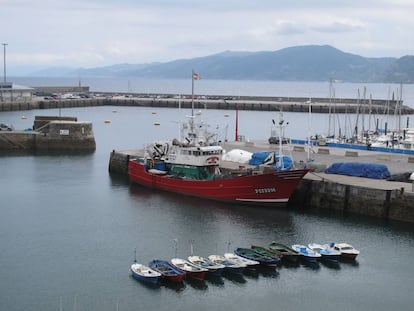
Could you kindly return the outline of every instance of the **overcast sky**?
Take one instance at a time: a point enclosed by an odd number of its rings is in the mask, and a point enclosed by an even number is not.
[[[287,1],[271,0],[99,0],[0,0],[0,43],[8,43],[6,50],[7,69],[12,71],[23,66],[51,67],[56,66],[85,67],[95,67],[123,63],[134,63],[163,62],[178,59],[205,56],[228,50],[237,51],[273,51],[292,46],[313,44],[320,45],[329,44],[343,51],[370,57],[376,57],[414,55],[414,0],[291,0]]]

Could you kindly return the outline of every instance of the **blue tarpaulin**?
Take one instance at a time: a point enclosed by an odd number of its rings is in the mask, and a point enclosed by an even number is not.
[[[330,174],[335,174],[351,176],[371,178],[374,179],[386,179],[390,177],[390,173],[388,169],[385,165],[381,164],[361,163],[355,162],[350,163],[335,163],[333,164],[325,170],[325,173]]]
[[[291,167],[293,162],[291,158],[288,156],[283,155],[282,158],[282,168],[279,167],[279,154],[277,153],[265,151],[263,152],[259,152],[253,153],[250,160],[249,161],[249,165],[260,165],[266,163],[270,164],[274,166],[276,170],[283,169],[281,170],[290,169]]]

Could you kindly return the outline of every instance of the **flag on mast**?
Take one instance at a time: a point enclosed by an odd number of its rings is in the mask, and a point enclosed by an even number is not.
[[[194,72],[193,73],[193,80],[200,80],[201,78],[202,77],[198,74]]]

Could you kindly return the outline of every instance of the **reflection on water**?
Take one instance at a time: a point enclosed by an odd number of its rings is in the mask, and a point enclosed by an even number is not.
[[[205,281],[206,280],[209,283],[215,286],[222,287],[223,287],[224,283],[223,277],[218,275],[208,274],[207,273]]]
[[[208,286],[205,280],[200,280],[188,278],[187,277],[186,282],[193,288],[199,290],[207,290],[208,288]]]
[[[243,274],[239,274],[233,273],[226,271],[224,271],[222,276],[227,280],[233,282],[231,283],[240,284],[244,284],[247,282]]]

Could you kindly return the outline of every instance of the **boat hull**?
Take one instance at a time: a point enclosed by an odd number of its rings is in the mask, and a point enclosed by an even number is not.
[[[202,271],[204,272],[190,272],[186,271],[186,275],[187,277],[192,279],[201,281],[204,280],[207,273],[208,272]]]
[[[132,271],[132,275],[135,279],[139,281],[146,282],[154,284],[157,284],[159,282],[160,278],[159,276],[150,277],[148,276],[144,276],[134,272],[135,271]]]
[[[284,262],[289,261],[295,263],[298,261],[301,256],[301,255],[290,247],[284,244],[273,242],[269,245],[269,249],[273,251],[277,252],[282,256],[281,258]]]
[[[273,257],[269,257],[259,253],[254,250],[242,248],[237,248],[234,252],[236,255],[252,260],[259,262],[260,265],[264,266],[275,267],[279,263],[280,259],[278,258]]]
[[[204,258],[196,256],[189,256],[188,258],[190,262],[202,268],[207,269],[207,274],[210,275],[215,276],[219,276],[223,273],[224,266],[219,266],[208,260]]]
[[[260,205],[286,205],[293,192],[303,177],[309,171],[304,169],[285,171],[275,171],[259,174],[209,180],[197,180],[176,178],[171,176],[152,173],[147,171],[144,163],[133,159],[129,161],[128,170],[129,178],[131,182],[152,188],[174,192],[187,195],[229,202],[241,202]]]
[[[154,270],[162,274],[162,279],[166,281],[178,283],[183,281],[186,275],[185,273],[166,261],[160,260],[153,260],[153,261],[149,263],[149,267]]]
[[[134,262],[131,266],[131,268],[132,276],[137,280],[145,282],[153,283],[155,284],[159,282],[161,275],[160,273],[142,264]]]
[[[292,245],[292,249],[298,252],[300,252],[299,253],[305,261],[313,263],[317,262],[322,257],[319,253],[315,252],[312,250],[303,245]]]
[[[359,255],[355,253],[348,253],[342,252],[340,256],[340,259],[349,260],[356,260],[356,257]]]

